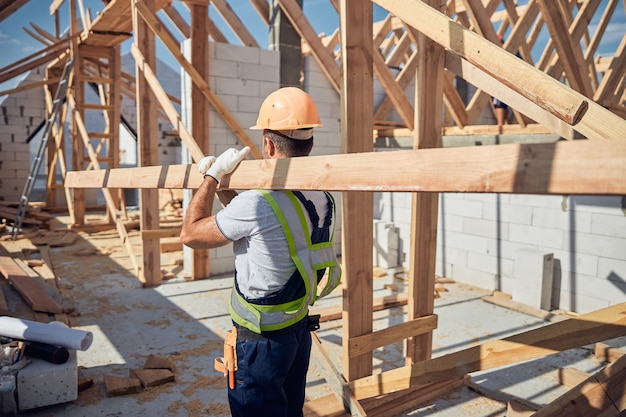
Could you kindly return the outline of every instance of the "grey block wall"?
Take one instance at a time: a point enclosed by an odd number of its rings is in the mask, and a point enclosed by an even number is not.
[[[19,201],[24,189],[32,163],[40,144],[44,128],[28,143],[27,139],[45,119],[45,99],[43,88],[35,88],[5,96],[0,98],[0,201]],[[163,164],[170,164],[180,162],[180,140],[166,135],[174,129],[168,121],[159,119],[159,161]],[[157,61],[157,76],[167,92],[176,97],[180,96],[180,75],[162,61]],[[122,166],[136,166],[137,162],[136,141],[124,129],[120,127],[120,156]],[[45,183],[46,167],[44,162],[41,166],[30,201],[45,201]],[[101,131],[104,126],[104,119],[101,112],[87,111],[84,117],[88,131]],[[134,100],[122,97],[121,113],[136,129],[136,106]],[[19,82],[18,86],[40,81],[45,77],[45,65],[29,72],[24,79]],[[87,190],[87,204],[103,204],[104,200],[100,192],[93,190]],[[129,53],[122,57],[122,67],[124,71],[134,75],[134,60]],[[99,102],[99,98],[91,88],[85,88],[85,101],[93,103]],[[72,170],[71,151],[71,140],[66,139],[66,162],[68,170]],[[65,196],[62,190],[57,190],[58,202],[64,201]],[[67,116],[66,131],[69,136],[71,115]],[[100,140],[94,140],[95,146]],[[134,205],[131,200],[128,205]]]
[[[544,255],[553,254],[551,307],[583,313],[626,301],[626,196],[581,196],[486,194],[461,194],[447,193],[440,195],[436,274],[487,289],[496,289],[512,294],[514,299],[530,305],[529,294],[537,292],[537,286],[541,284],[540,273]],[[401,261],[406,267],[406,252],[410,243],[409,226],[411,199],[409,193],[380,193],[376,196],[378,217],[397,226],[400,231]]]
[[[45,102],[42,89],[30,89],[0,98],[0,200],[4,201],[19,202],[29,173],[29,145],[26,140],[37,128],[44,119]],[[26,85],[33,82],[40,81],[45,75],[44,67],[40,67],[29,72],[27,76],[19,82],[18,86]]]

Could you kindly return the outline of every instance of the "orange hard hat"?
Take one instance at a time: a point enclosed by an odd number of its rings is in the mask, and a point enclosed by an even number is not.
[[[321,126],[321,124],[315,103],[308,93],[296,87],[285,87],[279,89],[268,95],[261,106],[256,124],[249,129],[256,130],[268,129],[272,130],[292,130],[312,128]]]

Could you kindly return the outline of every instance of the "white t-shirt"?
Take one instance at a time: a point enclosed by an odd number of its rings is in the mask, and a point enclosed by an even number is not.
[[[250,190],[241,193],[216,215],[216,222],[223,235],[233,242],[238,287],[242,294],[249,299],[254,299],[264,297],[281,289],[296,269],[295,265],[291,259],[287,242],[284,232],[275,213],[263,195],[258,190]],[[319,226],[322,227],[328,208],[326,197],[322,191],[303,191],[304,196],[315,204],[320,220]],[[311,230],[311,223],[307,215],[307,221]],[[270,191],[276,193],[282,191]]]

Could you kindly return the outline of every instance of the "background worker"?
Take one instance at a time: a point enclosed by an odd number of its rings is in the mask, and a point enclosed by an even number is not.
[[[236,369],[234,388],[227,389],[232,416],[258,416],[293,417],[302,416],[311,347],[311,331],[319,327],[318,321],[308,315],[308,307],[319,297],[328,295],[339,283],[341,273],[332,245],[335,219],[334,204],[331,194],[319,191],[277,191],[253,190],[231,194],[232,200],[216,214],[212,215],[214,196],[222,176],[233,172],[250,150],[246,147],[241,150],[229,149],[217,158],[210,156],[199,161],[198,168],[205,178],[189,204],[180,235],[182,243],[194,249],[216,248],[232,242],[235,255],[235,280],[229,305],[236,335]],[[273,159],[308,156],[313,146],[313,129],[321,125],[315,104],[309,95],[300,89],[289,86],[273,92],[263,102],[256,125],[250,129],[263,130],[263,159]],[[319,282],[328,268],[328,274],[324,285]]]

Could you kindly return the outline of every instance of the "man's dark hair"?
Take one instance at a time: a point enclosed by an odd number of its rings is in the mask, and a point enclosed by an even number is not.
[[[281,132],[268,129],[264,129],[263,135],[267,137],[273,141],[278,151],[283,154],[291,157],[308,156],[312,149],[313,145],[313,137],[305,140],[291,138],[281,133]]]

